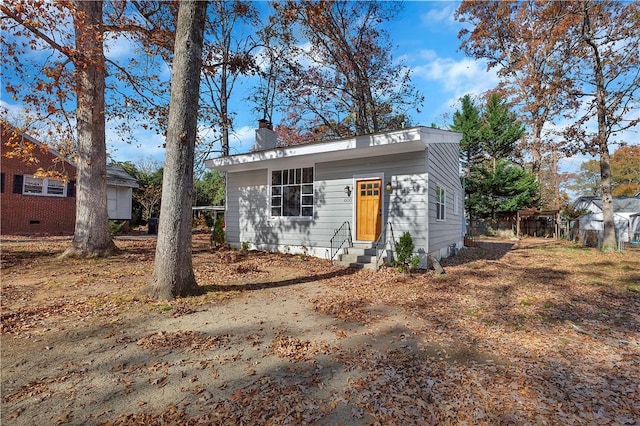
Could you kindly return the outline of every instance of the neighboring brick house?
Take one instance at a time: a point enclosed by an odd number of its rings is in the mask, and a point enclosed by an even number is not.
[[[2,122],[0,166],[1,183],[0,206],[1,215],[0,226],[0,233],[4,235],[17,234],[70,234],[74,233],[76,204],[75,189],[76,167],[55,151],[44,147],[39,142],[25,134],[19,134],[25,143],[31,143],[36,145],[32,155],[39,161],[33,164],[28,164],[18,158],[7,158],[5,154],[8,148],[5,144],[15,129]],[[39,168],[48,171],[56,171],[67,175],[67,182],[49,177],[42,179],[33,176]]]
[[[75,165],[62,157],[59,153],[46,147],[38,141],[23,133],[18,134],[25,143],[36,144],[33,155],[38,161],[28,164],[17,158],[6,158],[7,147],[5,143],[16,129],[3,122],[1,136],[0,174],[1,178],[0,209],[0,235],[73,234],[75,226],[76,200],[75,182],[77,170]],[[137,181],[119,168],[109,167],[107,171],[108,208],[109,219],[131,220],[131,206],[132,188],[138,188]],[[67,179],[61,180],[53,177],[39,178],[33,176],[39,168],[62,173]]]

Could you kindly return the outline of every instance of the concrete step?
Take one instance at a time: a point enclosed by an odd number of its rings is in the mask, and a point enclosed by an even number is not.
[[[347,254],[362,255],[375,256],[376,254],[376,250],[372,248],[368,247],[350,247],[345,249],[345,253]]]
[[[347,267],[355,269],[364,269],[375,270],[375,263],[362,263],[343,261],[340,260],[335,262],[335,264],[340,266]]]
[[[371,263],[375,263],[376,259],[376,256],[366,255],[361,255],[349,253],[350,254],[344,254],[340,255],[339,260],[342,261],[352,263],[364,263],[362,264]]]
[[[372,243],[353,243],[353,245],[344,249],[344,253],[338,256],[337,260],[333,263],[337,265],[359,269],[367,269],[376,270],[376,249],[372,247]]]
[[[370,242],[354,242],[353,244],[352,242],[352,247],[357,248],[370,248],[372,247],[372,243]]]

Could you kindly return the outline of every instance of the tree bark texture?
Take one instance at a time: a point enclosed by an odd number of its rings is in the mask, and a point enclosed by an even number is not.
[[[74,58],[77,102],[77,130],[78,134],[75,232],[71,245],[62,256],[74,257],[96,257],[109,255],[118,250],[110,237],[108,225],[105,124],[105,84],[106,72],[103,48],[102,19],[103,1],[84,1],[80,0],[72,2],[76,12],[74,20],[76,47],[77,52]]]
[[[192,216],[193,172],[199,93],[202,46],[207,2],[203,1],[185,1],[180,3],[175,41],[167,136],[162,195],[153,279],[150,290],[151,297],[161,300],[168,300],[197,293],[199,289],[193,272],[192,261]]]
[[[611,175],[610,156],[608,146],[607,108],[606,89],[604,74],[604,68],[598,45],[594,40],[593,31],[591,24],[589,12],[588,2],[582,2],[584,17],[583,26],[584,38],[591,52],[596,92],[595,100],[597,113],[597,118],[598,128],[596,138],[596,144],[600,159],[601,185],[601,193],[603,216],[603,237],[601,249],[606,252],[611,252],[617,249],[611,182]]]

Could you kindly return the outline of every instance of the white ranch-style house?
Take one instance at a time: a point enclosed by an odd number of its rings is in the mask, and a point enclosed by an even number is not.
[[[275,132],[263,123],[256,131],[256,144],[250,153],[206,160],[205,166],[226,173],[226,239],[232,247],[248,246],[255,249],[306,254],[356,265],[369,263],[376,266],[393,256],[394,244],[406,230],[412,236],[416,253],[421,259],[420,267],[427,268],[429,255],[438,259],[448,256],[463,245],[464,225],[463,191],[459,175],[459,144],[462,134],[426,127],[418,127],[329,141],[277,148]]]

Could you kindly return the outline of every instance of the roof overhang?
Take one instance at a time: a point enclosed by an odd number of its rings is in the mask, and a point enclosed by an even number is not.
[[[192,211],[225,211],[226,207],[224,206],[192,206]]]
[[[325,162],[349,159],[364,158],[410,152],[424,151],[429,144],[440,143],[459,143],[462,135],[458,133],[438,129],[423,127],[416,127],[389,132],[358,136],[351,138],[279,148],[205,160],[205,164],[207,168],[230,172],[254,170],[275,166],[279,163],[284,163],[294,159],[307,162]]]
[[[109,186],[113,186],[131,188],[139,188],[139,184],[135,181],[124,180],[107,178],[107,185]]]
[[[130,175],[123,169],[119,167],[113,166],[107,166],[107,185],[110,186],[126,187],[131,188],[138,188],[139,186],[138,181]]]

